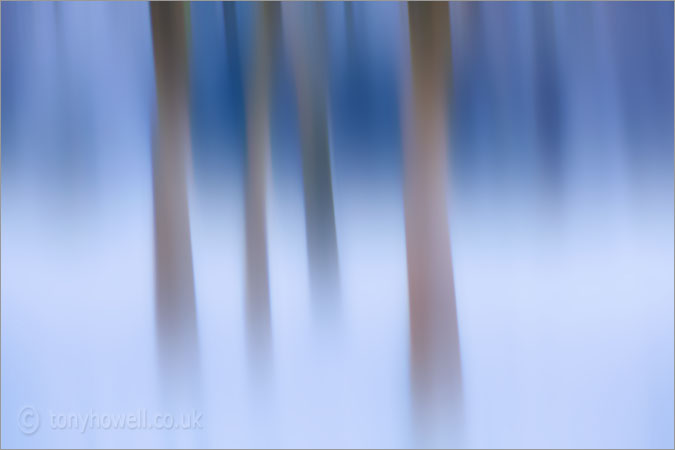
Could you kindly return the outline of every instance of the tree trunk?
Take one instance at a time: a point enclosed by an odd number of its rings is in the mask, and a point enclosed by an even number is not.
[[[270,105],[271,75],[274,59],[274,41],[278,39],[279,5],[272,2],[264,2],[259,6],[253,61],[248,78],[250,82],[246,87],[246,138],[247,144],[245,190],[246,238],[246,313],[249,354],[254,365],[266,365],[269,361],[271,346],[271,328],[268,256],[266,226],[266,203],[267,175],[270,147]]]
[[[151,14],[158,110],[158,130],[153,151],[153,181],[155,226],[156,304],[157,332],[161,375],[173,397],[181,399],[192,394],[194,376],[198,371],[199,364],[195,298],[187,191],[187,170],[190,153],[190,141],[188,95],[187,51],[184,4],[177,2],[151,2]]]
[[[339,270],[328,129],[328,48],[324,6],[320,4],[293,5],[287,27],[295,84],[299,117],[303,172],[304,196],[308,259],[312,300],[316,312],[324,316],[334,314],[339,295]]]
[[[411,2],[407,5],[410,36],[411,82],[408,93],[404,134],[404,199],[410,311],[411,375],[414,413],[422,423],[440,418],[456,421],[460,415],[462,398],[459,338],[448,222],[446,191],[448,187],[447,151],[448,147],[447,122],[448,81],[450,74],[450,33],[448,4],[444,2]]]

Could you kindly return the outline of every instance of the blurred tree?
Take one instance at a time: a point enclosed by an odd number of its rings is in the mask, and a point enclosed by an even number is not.
[[[270,94],[276,47],[279,38],[280,10],[279,4],[274,2],[263,2],[257,6],[257,21],[255,31],[253,54],[245,88],[246,145],[245,194],[246,246],[246,313],[248,340],[250,348],[249,355],[256,364],[268,363],[271,347],[270,298],[266,221],[266,201],[267,177],[270,149]],[[231,41],[227,47],[235,51],[236,44],[234,10],[226,7],[226,26],[229,26],[228,37]]]
[[[312,301],[318,311],[325,315],[332,314],[339,295],[339,268],[331,169],[328,124],[328,49],[325,8],[322,4],[292,5],[285,17],[287,35],[294,77],[299,117],[303,172],[305,215]]]
[[[555,5],[548,3],[532,4],[533,13],[534,34],[532,40],[534,46],[535,68],[535,81],[534,85],[537,123],[536,133],[538,145],[541,153],[543,184],[547,189],[548,196],[557,197],[561,191],[564,175],[564,167],[562,141],[564,136],[563,123],[564,118],[561,76],[560,55],[556,41],[556,28]]]
[[[434,420],[441,420],[440,427],[451,432],[446,419],[460,420],[462,405],[462,381],[457,317],[449,232],[446,193],[448,186],[448,161],[447,108],[451,58],[449,14],[448,2],[409,2],[408,7],[410,41],[411,85],[409,89],[404,121],[404,200],[410,311],[411,373],[414,412],[420,426],[435,427]]]
[[[156,288],[156,310],[160,368],[163,380],[172,399],[183,400],[194,395],[194,381],[199,365],[196,313],[187,190],[187,176],[190,148],[186,20],[185,9],[189,6],[180,2],[150,2],[157,96],[158,128],[153,150],[153,179],[155,226]]]
[[[73,66],[81,68],[73,44],[75,34],[68,24],[73,25],[73,5],[55,2],[51,4],[54,11],[54,43],[58,58],[56,62],[54,94],[57,100],[53,112],[58,136],[54,143],[57,151],[49,152],[50,156],[57,159],[51,162],[51,167],[58,169],[56,173],[61,174],[58,181],[67,189],[64,201],[76,203],[89,194],[95,185],[93,181],[97,179],[93,155],[95,150],[96,108],[93,107],[94,99],[91,90],[91,83],[77,77]],[[82,189],[84,183],[88,183],[88,189]]]

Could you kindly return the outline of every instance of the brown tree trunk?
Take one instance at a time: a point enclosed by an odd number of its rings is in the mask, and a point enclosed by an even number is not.
[[[195,300],[187,189],[187,170],[190,154],[190,141],[188,95],[187,51],[184,4],[180,2],[150,2],[158,111],[158,129],[153,151],[153,180],[155,225],[156,303],[157,334],[161,375],[173,397],[182,398],[190,393],[199,362]]]
[[[450,33],[448,4],[444,2],[411,2],[407,5],[410,36],[411,82],[409,92],[404,143],[404,196],[410,314],[411,362],[412,395],[416,415],[424,420],[430,414],[437,418],[442,416],[454,421],[460,415],[462,398],[459,337],[447,214],[448,161],[447,106],[450,69]]]

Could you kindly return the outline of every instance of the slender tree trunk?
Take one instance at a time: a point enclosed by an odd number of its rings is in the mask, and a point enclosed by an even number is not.
[[[271,345],[270,301],[267,239],[266,228],[266,203],[267,175],[270,147],[270,95],[275,46],[275,39],[278,39],[278,24],[280,20],[279,5],[273,2],[265,2],[259,5],[255,42],[254,57],[246,90],[246,139],[247,143],[245,192],[246,236],[246,311],[249,354],[255,364],[266,364],[269,360]]]
[[[190,156],[186,25],[185,20],[185,5],[181,2],[150,2],[158,109],[158,130],[153,152],[153,173],[155,232],[157,334],[161,375],[171,396],[176,399],[188,398],[192,393],[195,376],[198,372],[199,361],[193,271],[187,191],[187,169]]]
[[[327,36],[324,6],[320,4],[292,5],[288,23],[288,31],[299,115],[302,155],[305,211],[308,255],[312,301],[319,313],[323,315],[334,313],[339,294],[339,270],[328,129],[328,83]]]
[[[462,398],[459,337],[448,224],[446,192],[448,185],[447,153],[448,149],[447,122],[448,81],[450,74],[450,35],[448,2],[409,2],[408,9],[410,40],[411,73],[404,143],[404,195],[410,313],[411,365],[412,391],[415,415],[424,422],[430,415],[456,421],[460,415]]]

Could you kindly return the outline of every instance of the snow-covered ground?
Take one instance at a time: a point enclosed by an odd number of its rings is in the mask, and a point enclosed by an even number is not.
[[[74,207],[54,192],[3,179],[2,202],[2,445],[7,447],[154,446],[413,446],[408,377],[408,321],[404,231],[399,182],[360,183],[336,173],[335,191],[342,294],[341,305],[332,322],[318,321],[310,309],[301,182],[295,178],[270,179],[268,221],[273,337],[272,365],[263,383],[250,374],[245,352],[243,309],[243,242],[242,195],[236,178],[205,189],[195,185],[191,197],[191,219],[200,342],[202,405],[201,431],[63,429],[62,415],[162,414],[156,363],[153,300],[152,196],[148,162],[139,152],[122,182],[113,169],[89,202]],[[543,201],[535,192],[466,192],[453,186],[450,221],[460,325],[466,413],[466,445],[481,447],[597,446],[610,447],[669,447],[673,438],[673,203],[671,178],[667,185],[626,191],[580,182],[564,193],[558,206]],[[23,433],[19,416],[26,405],[39,413],[40,427],[33,435]]]

